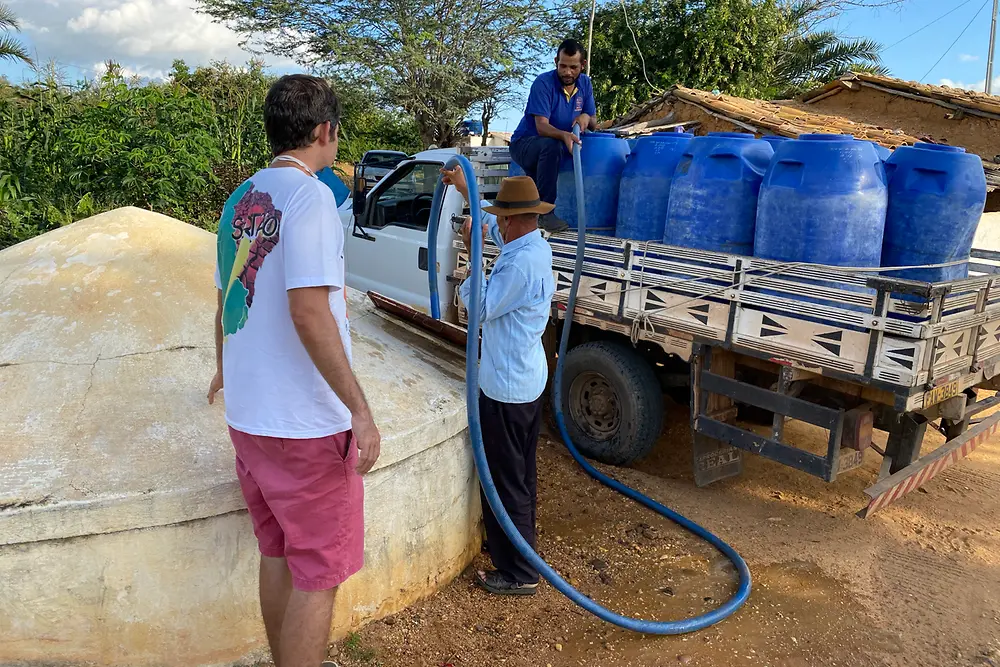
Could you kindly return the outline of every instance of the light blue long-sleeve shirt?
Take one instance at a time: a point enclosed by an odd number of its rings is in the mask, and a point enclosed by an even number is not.
[[[500,251],[488,281],[483,275],[480,304],[480,318],[482,325],[482,346],[480,370],[481,392],[495,401],[506,403],[529,403],[538,399],[544,390],[547,379],[548,366],[541,338],[549,320],[552,297],[555,289],[551,249],[538,230],[505,244],[501,236],[495,216],[483,212],[481,222],[488,225],[488,232]],[[470,302],[471,279],[467,279],[460,287],[460,297],[467,308]]]

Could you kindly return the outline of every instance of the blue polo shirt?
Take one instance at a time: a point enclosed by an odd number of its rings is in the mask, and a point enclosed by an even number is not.
[[[586,74],[581,74],[576,84],[577,90],[571,97],[567,97],[555,69],[538,76],[531,87],[524,116],[511,138],[512,143],[522,137],[537,136],[534,117],[539,116],[547,118],[552,126],[563,131],[570,131],[575,120],[580,114],[585,113],[593,117],[597,114],[591,80]]]

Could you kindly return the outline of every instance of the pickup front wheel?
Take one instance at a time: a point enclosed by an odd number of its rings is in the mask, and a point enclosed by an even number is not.
[[[577,447],[586,457],[612,465],[626,465],[650,453],[660,434],[663,421],[663,400],[660,385],[652,368],[646,360],[632,348],[617,343],[593,342],[570,349],[566,356],[562,387],[562,409],[570,436]]]

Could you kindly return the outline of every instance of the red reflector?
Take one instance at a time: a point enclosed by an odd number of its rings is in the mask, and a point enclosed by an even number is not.
[[[871,445],[873,432],[873,413],[867,409],[859,408],[845,413],[841,446],[859,451],[864,451]]]

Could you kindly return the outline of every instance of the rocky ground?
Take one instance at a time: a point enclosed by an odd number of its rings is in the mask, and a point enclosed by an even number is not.
[[[750,601],[732,617],[706,631],[675,637],[640,636],[600,622],[544,582],[534,599],[495,599],[472,587],[472,572],[488,563],[485,557],[437,595],[396,616],[372,624],[330,649],[340,667],[512,667],[722,665],[801,667],[1000,666],[1000,442],[986,443],[967,461],[942,473],[924,489],[866,521],[855,516],[877,471],[878,456],[832,485],[756,457],[747,457],[743,475],[699,490],[692,481],[686,411],[676,407],[669,416],[672,426],[652,456],[628,469],[609,469],[612,474],[712,530],[735,547],[748,561],[755,580]],[[584,593],[619,612],[651,619],[678,619],[711,610],[736,589],[735,571],[723,556],[688,533],[586,477],[556,440],[544,437],[539,456],[539,548],[546,560]],[[786,430],[791,438],[825,447],[825,432],[795,423]],[[941,442],[929,435],[925,448]]]

